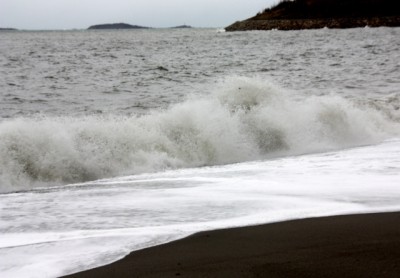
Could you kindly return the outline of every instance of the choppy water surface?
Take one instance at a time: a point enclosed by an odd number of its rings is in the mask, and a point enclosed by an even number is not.
[[[0,163],[0,255],[0,273],[6,277],[53,277],[110,262],[131,251],[181,237],[200,230],[313,216],[343,213],[398,210],[400,202],[400,110],[400,28],[364,28],[344,30],[276,31],[226,33],[211,29],[197,30],[68,31],[62,32],[0,32]]]
[[[0,117],[12,117],[43,113],[55,115],[69,115],[101,113],[114,113],[128,115],[151,108],[165,107],[172,103],[180,102],[189,94],[207,95],[215,89],[215,83],[231,75],[258,76],[268,79],[282,87],[312,94],[337,93],[347,95],[385,94],[398,93],[400,67],[399,62],[399,28],[362,29],[277,32],[218,33],[214,30],[161,30],[50,32],[9,32],[0,34],[0,80],[2,87]]]

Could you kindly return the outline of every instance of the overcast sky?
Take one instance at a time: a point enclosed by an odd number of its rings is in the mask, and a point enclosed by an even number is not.
[[[236,21],[250,17],[277,2],[277,0],[0,0],[0,27],[11,27],[21,29],[61,29],[86,28],[91,25],[103,23],[112,23],[123,22],[131,24],[153,27],[168,27],[185,24],[197,27],[224,27]]]

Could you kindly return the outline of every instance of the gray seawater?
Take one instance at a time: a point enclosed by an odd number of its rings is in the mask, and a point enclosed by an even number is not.
[[[0,47],[0,191],[4,192],[29,189],[34,187],[87,181],[118,176],[171,169],[226,164],[282,156],[325,151],[379,142],[398,135],[400,96],[400,28],[360,28],[345,30],[276,31],[227,33],[212,29],[165,30],[2,32]]]
[[[292,31],[288,32],[271,31],[267,32],[223,33],[212,29],[200,30],[75,31],[53,32],[4,32],[0,34],[0,71],[1,97],[0,115],[3,119],[42,113],[48,115],[74,115],[108,113],[129,115],[152,109],[164,108],[173,103],[181,102],[189,94],[207,95],[217,81],[233,75],[267,78],[282,87],[309,94],[328,94],[332,93],[367,98],[373,95],[384,95],[397,94],[400,82],[400,28],[366,28],[365,29]]]
[[[0,277],[57,277],[113,262],[132,251],[178,239],[198,231],[328,215],[390,211],[399,211],[400,204],[400,28],[362,28],[345,30],[282,31],[225,33],[214,29],[112,31],[0,32],[0,194]]]

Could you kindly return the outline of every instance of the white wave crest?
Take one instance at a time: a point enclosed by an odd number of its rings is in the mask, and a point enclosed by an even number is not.
[[[0,192],[26,190],[32,187],[80,182],[108,177],[158,171],[168,169],[232,163],[278,156],[323,151],[374,143],[399,134],[399,123],[390,118],[377,107],[363,105],[335,96],[319,96],[303,97],[295,96],[266,82],[251,78],[232,78],[227,80],[213,93],[205,97],[191,99],[171,107],[165,111],[154,111],[148,115],[127,117],[119,116],[57,117],[23,118],[8,120],[0,123]]]

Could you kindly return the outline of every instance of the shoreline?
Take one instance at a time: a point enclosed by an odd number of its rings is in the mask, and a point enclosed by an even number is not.
[[[111,264],[70,275],[64,277],[235,277],[397,277],[400,272],[400,212],[388,212],[386,213],[362,214],[302,219],[261,225],[201,232],[176,241],[132,252],[124,258]]]
[[[348,18],[336,18],[294,19],[274,19],[260,20],[250,19],[236,22],[224,29],[228,32],[237,31],[266,30],[297,30],[320,29],[324,28],[337,29],[368,27],[396,27],[400,26],[400,16],[389,16],[387,17],[370,17]]]

